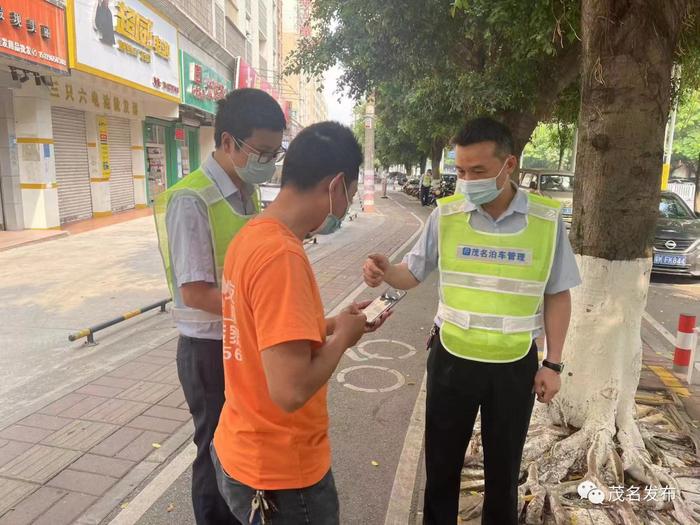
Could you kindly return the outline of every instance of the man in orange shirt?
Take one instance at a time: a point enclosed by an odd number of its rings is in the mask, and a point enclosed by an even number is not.
[[[363,156],[351,129],[330,121],[307,127],[290,144],[284,163],[280,195],[265,211],[242,228],[229,247],[223,272],[224,362],[226,399],[211,450],[220,491],[236,518],[245,523],[306,524],[332,525],[339,523],[338,500],[332,474],[326,396],[328,381],[346,349],[356,344],[362,335],[377,328],[387,316],[368,328],[362,304],[349,306],[335,318],[325,319],[318,287],[302,241],[309,233],[330,234],[338,229],[349,208],[357,187],[358,172]]]

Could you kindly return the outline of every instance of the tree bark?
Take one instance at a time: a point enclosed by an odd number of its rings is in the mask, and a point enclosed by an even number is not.
[[[564,352],[568,371],[562,379],[562,389],[551,411],[554,419],[584,429],[596,458],[605,457],[620,446],[625,472],[640,480],[657,483],[641,436],[634,420],[635,406],[634,398],[640,375],[642,356],[640,333],[642,315],[645,307],[651,266],[651,245],[658,213],[664,132],[670,104],[672,66],[687,0],[668,0],[656,3],[639,0],[584,0],[582,5],[583,55],[582,89],[574,199],[574,219],[571,238],[582,273],[583,285],[573,291],[572,321]]]
[[[447,140],[441,138],[437,138],[433,140],[431,146],[431,150],[430,154],[433,177],[440,177],[440,164],[442,159],[443,151],[447,144]]]

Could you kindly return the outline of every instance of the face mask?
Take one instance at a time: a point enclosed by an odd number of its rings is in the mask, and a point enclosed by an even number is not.
[[[494,201],[501,193],[506,185],[499,189],[497,186],[497,180],[505,167],[505,162],[498,174],[494,177],[488,179],[476,180],[472,181],[459,179],[455,187],[456,192],[464,194],[468,201],[475,205],[482,205]]]
[[[348,195],[346,184],[343,177],[343,185],[347,204],[346,209],[341,218],[336,217],[332,212],[332,197],[329,189],[330,212],[322,224],[313,233],[317,235],[328,235],[334,233],[339,230],[343,221],[349,212],[350,202]]]
[[[275,163],[272,161],[262,164],[258,158],[254,159],[255,154],[249,154],[247,160],[246,165],[243,167],[236,166],[234,162],[236,172],[241,179],[246,183],[256,185],[268,182],[272,179],[275,173],[276,167]]]

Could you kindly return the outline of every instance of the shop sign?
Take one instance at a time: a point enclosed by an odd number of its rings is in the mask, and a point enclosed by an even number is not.
[[[176,127],[174,131],[175,140],[184,142],[185,140],[185,129],[181,127]]]
[[[132,96],[125,96],[121,94],[116,94],[97,87],[92,87],[82,82],[67,78],[58,79],[53,77],[53,85],[47,88],[53,104],[93,112],[118,116],[125,118],[142,118],[143,110],[141,101]]]
[[[280,103],[280,95],[279,90],[275,88],[268,82],[258,75],[254,68],[242,59],[239,59],[238,84],[238,88],[255,88],[260,89],[268,93]]]
[[[43,65],[61,72],[68,72],[65,27],[65,13],[63,9],[45,0],[0,0],[0,54],[10,55],[31,62]]]
[[[175,102],[180,102],[180,89],[177,28],[142,0],[68,0],[69,52],[71,67],[144,91]]]
[[[100,116],[97,120],[99,141],[99,145],[102,178],[109,179],[111,174],[109,159],[108,130],[107,117]]]
[[[231,89],[231,82],[212,69],[200,63],[190,55],[181,50],[181,74],[183,103],[197,108],[212,114],[216,113],[217,107],[216,102],[224,98]]]

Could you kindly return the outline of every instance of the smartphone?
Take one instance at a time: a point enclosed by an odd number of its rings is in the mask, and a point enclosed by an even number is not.
[[[399,301],[405,297],[406,292],[401,290],[397,290],[393,288],[388,288],[381,296],[372,301],[363,311],[367,319],[367,324],[372,324],[378,320],[386,311],[394,307]]]

